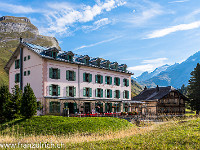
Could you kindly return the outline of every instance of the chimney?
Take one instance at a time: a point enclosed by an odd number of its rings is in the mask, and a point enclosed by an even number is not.
[[[159,86],[157,84],[156,90],[159,91]]]
[[[145,85],[144,90],[147,90],[147,87]]]

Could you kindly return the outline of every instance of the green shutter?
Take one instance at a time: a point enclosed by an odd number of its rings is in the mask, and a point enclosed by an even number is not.
[[[105,76],[105,84],[107,84],[107,76]]]
[[[107,114],[107,107],[108,103],[105,103],[105,111]]]
[[[110,90],[110,98],[112,98],[112,90]]]
[[[117,98],[120,98],[120,89],[119,92],[119,97]]]
[[[123,84],[125,87],[125,79],[123,79]]]
[[[60,79],[60,69],[58,69],[58,79]]]
[[[30,55],[28,55],[28,61],[30,59]]]
[[[69,80],[69,70],[67,70],[66,73],[66,80]]]
[[[115,76],[114,81],[114,85],[116,85],[116,82],[117,78]]]
[[[118,78],[118,85],[120,85],[120,78]]]
[[[101,97],[103,97],[103,89],[101,89]]]
[[[101,103],[100,113],[101,112],[102,114],[103,110],[103,103]]]
[[[24,57],[24,61],[26,61],[26,57]]]
[[[53,96],[52,95],[52,86],[49,86],[49,95]]]
[[[57,112],[60,113],[60,102],[57,102]]]
[[[73,75],[73,81],[76,81],[76,72],[74,70]]]
[[[112,85],[112,77],[110,77],[110,85]]]
[[[77,113],[77,103],[74,103],[74,114]]]
[[[92,82],[92,74],[89,74],[89,82]]]
[[[125,112],[125,103],[123,103],[123,112]]]
[[[74,93],[73,94],[75,98],[76,94],[76,87],[73,88],[74,92],[73,90]]]
[[[52,78],[53,77],[53,73],[52,68],[49,68],[49,78]]]
[[[95,96],[98,97],[98,89],[95,89]]]
[[[53,108],[52,107],[52,102],[49,102],[49,113],[52,113]]]
[[[17,74],[15,74],[15,82],[17,82]]]
[[[107,89],[105,89],[105,96],[107,99]]]
[[[123,98],[125,98],[125,91],[123,91]]]
[[[103,76],[101,76],[101,85],[103,82]]]
[[[69,97],[69,86],[67,86],[66,89],[66,96]]]
[[[86,88],[84,86],[83,91],[83,96],[86,96]]]
[[[95,83],[97,83],[97,79],[98,81],[97,75],[95,75]]]
[[[58,86],[58,96],[60,96],[60,86]]]
[[[116,96],[116,89],[114,92],[114,98],[118,98]]]
[[[17,69],[17,64],[16,61],[18,60],[15,60],[15,69]]]
[[[89,97],[92,97],[92,88],[89,88]]]
[[[85,77],[85,73],[83,73],[83,81],[85,82],[86,81]]]
[[[68,103],[64,103],[64,108],[68,108]]]
[[[129,99],[129,91],[127,91],[128,97],[127,95],[127,99]]]
[[[127,86],[129,86],[129,79],[127,79]]]

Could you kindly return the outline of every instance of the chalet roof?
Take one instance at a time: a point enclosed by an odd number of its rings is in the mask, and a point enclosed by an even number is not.
[[[26,41],[21,40],[20,43],[15,51],[8,62],[4,68],[7,72],[8,71],[10,67],[16,58],[20,51],[20,47],[26,47],[30,50],[37,54],[38,55],[43,58],[50,59],[58,61],[62,61],[64,62],[87,66],[92,67],[103,69],[119,72],[123,73],[132,74],[133,74],[132,72],[120,70],[115,70],[111,68],[110,69],[106,68],[102,65],[98,66],[92,63],[92,61],[89,62],[89,64],[86,64],[79,60],[85,59],[89,59],[91,58],[87,55],[82,55],[74,54],[73,59],[73,61],[70,61],[63,58],[63,55],[68,54],[73,54],[73,52],[69,51],[68,52],[56,49],[55,47],[46,47],[33,44],[25,42]],[[56,58],[54,58],[48,55],[48,51],[52,51],[50,50],[56,51],[58,53]],[[100,59],[101,63],[109,62],[108,60],[104,61],[103,60],[101,61]],[[99,59],[98,57],[97,59]]]
[[[163,87],[158,87],[158,86],[155,88],[151,88],[145,89],[138,95],[132,98],[132,100],[137,101],[153,101],[158,100],[162,98],[168,94],[172,91],[176,91],[180,93],[183,97],[187,99],[185,96],[184,96],[177,90],[171,86]]]

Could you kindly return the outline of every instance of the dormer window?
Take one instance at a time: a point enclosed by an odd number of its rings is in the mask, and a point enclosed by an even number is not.
[[[52,56],[55,60],[57,57],[57,52],[52,51]]]
[[[65,59],[71,62],[73,62],[73,59],[74,53],[70,51],[67,52],[63,55],[65,55]]]
[[[85,64],[88,65],[89,65],[89,59],[85,59]]]

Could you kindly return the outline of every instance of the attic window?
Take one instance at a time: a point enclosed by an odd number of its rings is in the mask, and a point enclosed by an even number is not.
[[[55,60],[57,57],[57,52],[52,51],[52,56]]]
[[[70,55],[68,55],[68,59],[71,63],[73,61],[73,57]]]
[[[89,59],[85,59],[85,64],[88,65],[89,65]]]

